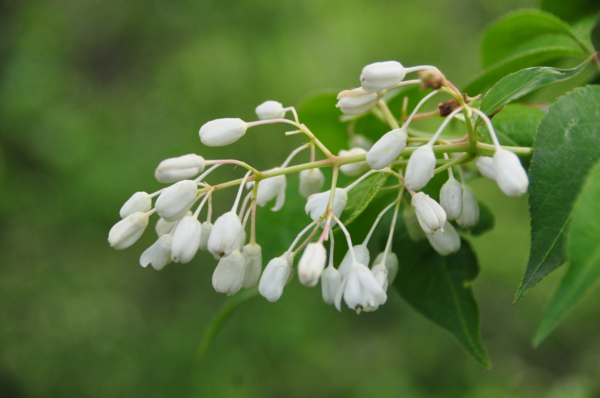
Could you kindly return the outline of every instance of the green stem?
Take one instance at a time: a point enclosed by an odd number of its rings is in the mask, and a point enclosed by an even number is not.
[[[378,105],[381,110],[386,121],[390,126],[393,129],[399,129],[400,127],[397,120],[395,118],[389,108],[386,102],[382,100],[378,100]]]
[[[452,166],[460,164],[468,161],[472,159],[475,155],[471,153],[466,153],[461,156],[452,160],[451,160],[444,164],[438,167],[434,170],[434,174],[436,174],[447,169],[451,168]]]

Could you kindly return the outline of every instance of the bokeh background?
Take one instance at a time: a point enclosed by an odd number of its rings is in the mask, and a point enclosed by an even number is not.
[[[155,240],[151,228],[137,244],[121,253],[111,249],[105,240],[123,202],[136,190],[152,192],[162,187],[153,178],[154,167],[164,158],[195,152],[209,158],[237,157],[265,169],[280,163],[299,141],[281,136],[282,128],[266,128],[246,136],[238,145],[222,148],[202,148],[197,135],[198,127],[210,119],[233,116],[252,121],[255,105],[270,99],[297,106],[313,93],[357,87],[361,67],[377,60],[399,59],[405,65],[434,64],[460,87],[479,71],[478,43],[485,26],[508,10],[537,6],[537,0],[431,0],[409,1],[371,0],[177,0],[61,0],[47,1],[1,0],[0,5],[0,397],[470,397],[596,397],[600,395],[599,292],[592,293],[539,349],[531,349],[530,339],[562,270],[556,271],[516,306],[510,304],[527,260],[529,229],[526,198],[505,198],[494,185],[482,179],[472,182],[480,198],[496,212],[496,230],[472,241],[480,258],[481,272],[473,287],[481,306],[483,338],[496,368],[486,371],[467,356],[451,336],[417,314],[393,292],[385,306],[370,314],[340,313],[322,303],[319,289],[306,289],[294,281],[277,304],[258,298],[243,305],[225,324],[202,360],[196,356],[204,330],[228,298],[214,292],[210,280],[216,262],[204,253],[187,265],[172,264],[160,272],[138,266],[139,254]],[[285,234],[265,233],[261,243],[268,254],[289,242]],[[222,193],[215,210],[218,214],[230,206],[234,192]],[[272,232],[288,219],[264,216]],[[289,178],[288,195],[293,196],[298,179]],[[298,207],[297,218],[306,217]]]

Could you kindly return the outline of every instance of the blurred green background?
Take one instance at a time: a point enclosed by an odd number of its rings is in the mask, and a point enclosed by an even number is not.
[[[340,313],[322,303],[319,289],[303,288],[294,280],[276,304],[258,298],[244,305],[226,324],[201,362],[195,357],[203,331],[228,298],[214,292],[210,279],[216,262],[204,253],[187,265],[172,264],[160,272],[138,266],[139,254],[154,241],[152,227],[133,248],[117,253],[105,241],[123,202],[138,189],[153,192],[162,186],[152,179],[155,166],[164,158],[195,152],[209,158],[236,157],[264,169],[279,164],[300,141],[282,136],[280,128],[256,129],[235,146],[209,149],[200,145],[196,131],[207,120],[229,116],[253,121],[255,105],[270,99],[297,106],[315,92],[356,87],[362,66],[378,60],[399,59],[404,65],[435,64],[460,88],[479,70],[478,45],[484,26],[511,9],[536,6],[537,1],[438,0],[402,1],[378,0],[251,0],[155,1],[87,0],[35,1],[2,0],[0,10],[0,397],[179,397],[598,397],[600,393],[600,321],[597,316],[600,293],[594,291],[539,349],[531,349],[530,340],[561,270],[552,275],[516,306],[510,306],[528,256],[527,198],[505,198],[493,183],[480,179],[473,182],[480,199],[489,204],[498,217],[496,230],[472,241],[480,257],[481,273],[473,288],[481,306],[483,337],[496,368],[490,372],[478,366],[451,337],[408,307],[395,292],[378,312],[357,315],[346,309]],[[217,214],[230,207],[233,191],[218,198]],[[274,248],[289,243],[288,236],[270,233]],[[269,255],[277,255],[265,236],[260,242]],[[296,176],[289,179],[288,195],[294,195]],[[281,222],[282,218],[265,215],[265,222]],[[298,207],[297,218],[306,217]]]

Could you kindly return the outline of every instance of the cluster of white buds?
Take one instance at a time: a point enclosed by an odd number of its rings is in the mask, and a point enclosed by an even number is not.
[[[141,254],[140,265],[160,270],[172,261],[182,263],[190,262],[200,249],[208,251],[218,260],[212,279],[214,290],[230,295],[258,286],[258,292],[269,301],[277,301],[294,274],[294,260],[303,249],[297,265],[298,280],[305,286],[314,287],[320,282],[323,300],[341,310],[342,299],[354,311],[373,311],[386,302],[388,288],[396,277],[402,258],[392,252],[392,242],[401,203],[406,202],[402,215],[409,238],[416,241],[427,238],[434,250],[444,257],[460,250],[461,239],[451,220],[462,228],[471,228],[479,222],[479,205],[474,191],[466,183],[464,168],[474,160],[475,167],[485,176],[496,181],[501,190],[509,196],[519,196],[526,192],[528,185],[527,175],[515,153],[500,146],[489,118],[471,105],[472,99],[462,95],[435,67],[425,65],[406,68],[396,60],[366,65],[360,76],[361,87],[340,92],[337,105],[343,113],[357,117],[377,107],[373,114],[389,125],[391,129],[373,144],[365,137],[349,131],[351,147],[339,151],[337,157],[300,121],[295,109],[274,101],[267,101],[256,108],[257,121],[246,122],[238,118],[210,120],[199,129],[200,141],[207,146],[226,146],[242,138],[250,128],[264,124],[283,123],[294,126],[295,130],[286,134],[303,134],[308,141],[293,151],[281,165],[265,171],[258,171],[246,163],[235,159],[209,160],[194,153],[161,161],[155,172],[157,181],[173,184],[154,193],[136,192],[120,209],[121,220],[109,232],[109,244],[116,249],[126,249],[140,238],[154,213],[159,217],[155,228],[158,240]],[[286,204],[287,174],[299,172],[298,192],[305,200],[306,226],[283,254],[270,260],[262,271],[262,251],[256,236],[257,209],[275,201],[272,211],[279,211]],[[397,197],[381,211],[361,244],[355,245],[341,218],[354,188],[374,173],[387,173],[396,184],[388,184],[387,189],[397,189]],[[437,131],[426,139],[413,134],[409,124],[423,116],[416,113],[432,96],[443,92],[453,95],[452,106],[444,106],[444,120]],[[406,120],[396,118],[388,108],[385,99],[388,91],[412,83],[435,89],[419,102]],[[385,248],[371,263],[368,244],[380,220],[391,208],[393,213]],[[212,200],[215,193],[232,186],[240,186],[232,208],[212,221]],[[207,182],[210,172],[227,163],[248,169],[244,178],[215,184]],[[469,133],[460,139],[446,140],[439,138],[452,119],[460,119],[467,127]],[[337,267],[334,255],[334,227],[341,229],[349,248]],[[426,190],[434,175],[447,171],[448,179],[439,192],[440,204]],[[478,144],[472,125],[482,120],[487,124],[494,145]],[[288,166],[298,153],[310,148],[310,162]],[[345,187],[338,186],[338,172],[357,179]],[[324,188],[325,178],[322,168],[332,168],[332,186]],[[420,79],[404,81],[405,75],[419,71]],[[316,149],[322,152],[324,159],[317,160]],[[293,120],[284,118],[288,111],[293,114]],[[206,217],[201,219],[200,214],[206,206]]]

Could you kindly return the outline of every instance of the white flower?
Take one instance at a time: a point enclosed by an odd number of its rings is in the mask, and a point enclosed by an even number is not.
[[[145,212],[149,211],[152,207],[152,202],[150,196],[145,192],[136,192],[126,201],[120,210],[120,217],[124,218],[136,212]]]
[[[163,160],[158,166],[155,172],[155,176],[156,180],[162,183],[169,183],[178,181],[192,177],[200,173],[204,170],[205,162],[203,157],[195,154],[188,154],[182,156]]]
[[[208,221],[205,221],[202,225],[201,237],[199,246],[199,250],[207,250],[208,248],[208,241],[212,230],[213,224]]]
[[[275,302],[280,298],[291,274],[291,265],[288,259],[288,255],[286,252],[284,255],[274,258],[269,262],[264,271],[259,283],[259,291],[261,295],[271,302]]]
[[[338,290],[342,282],[342,274],[336,269],[332,265],[328,265],[322,273],[320,278],[321,282],[322,292],[322,296],[325,303],[329,305],[333,305],[335,301],[335,297]]]
[[[155,206],[157,213],[168,222],[175,221],[183,217],[196,201],[198,189],[196,182],[189,180],[184,180],[176,183],[165,189],[160,195],[156,201]]]
[[[149,218],[148,213],[136,212],[123,219],[113,226],[109,232],[108,240],[111,247],[120,250],[127,248],[135,243],[143,233],[148,224]]]
[[[215,257],[220,257],[227,256],[235,250],[240,248],[243,243],[243,230],[241,222],[237,214],[232,211],[230,211],[220,216],[215,222],[213,226],[207,243],[208,249]]]
[[[347,275],[345,276],[339,289],[336,295],[335,304],[337,309],[340,310],[342,295],[349,308],[354,309],[358,314],[361,311],[372,311],[376,309],[388,299],[385,291],[367,266],[358,262],[353,262],[349,267]]]
[[[179,219],[175,221],[169,222],[163,219],[164,218],[159,218],[155,226],[155,230],[157,234],[158,238],[159,237],[166,234],[170,234],[174,229],[178,223],[181,219]],[[184,216],[187,216],[192,215],[192,211],[188,211]]]
[[[330,196],[331,192],[330,190],[325,192],[311,195],[308,199],[305,207],[305,211],[314,221],[324,215]],[[347,203],[347,194],[345,190],[341,188],[336,188],[332,209],[334,215],[339,218]],[[326,220],[322,221],[321,225],[325,224]],[[332,220],[331,225],[336,224]]]
[[[340,166],[340,171],[344,174],[348,176],[357,176],[365,173],[370,168],[368,163],[364,161],[352,163]],[[362,148],[353,148],[347,151],[342,149],[337,156],[349,156],[353,155],[364,154],[368,152]]]
[[[473,227],[478,223],[479,219],[480,211],[478,202],[476,196],[475,192],[468,185],[463,186],[462,205],[462,212],[460,216],[456,221],[461,227],[466,228]]]
[[[388,285],[388,276],[389,272],[385,264],[381,263],[375,263],[371,269],[371,271],[376,280],[383,289],[385,291],[387,291]]]
[[[210,121],[205,124],[200,128],[199,134],[202,144],[209,146],[224,146],[235,142],[245,134],[247,129],[247,124],[242,120],[238,118],[224,118]]]
[[[360,77],[362,88],[368,92],[377,91],[390,88],[395,86],[403,80],[405,76],[405,71],[403,65],[396,61],[386,61],[384,62],[378,62],[367,65],[363,69]]]
[[[338,101],[336,105],[344,114],[353,115],[361,114],[368,111],[369,109],[373,107],[382,96],[378,93],[374,92],[367,92],[362,87],[349,90],[345,90],[339,93],[337,97]]]
[[[154,269],[158,271],[171,262],[171,251],[172,237],[170,234],[166,234],[159,237],[157,241],[154,244],[144,251],[140,258],[140,265],[143,267],[147,267],[150,263]]]
[[[246,289],[250,289],[254,287],[259,280],[262,269],[262,253],[261,246],[255,243],[251,243],[244,246],[242,251],[245,261],[245,266],[243,284],[242,286]]]
[[[373,142],[369,139],[363,135],[359,134],[354,134],[350,136],[348,143],[350,148],[356,148],[356,147],[365,149],[367,151],[373,146]]]
[[[425,239],[425,234],[420,224],[415,211],[414,207],[410,206],[405,206],[404,210],[402,215],[407,232],[410,239],[415,242]]]
[[[322,187],[324,183],[325,179],[324,175],[320,169],[316,168],[314,169],[304,170],[300,172],[300,180],[299,191],[302,196],[306,198],[321,191]]]
[[[416,149],[411,155],[407,165],[405,177],[405,186],[408,188],[416,191],[422,189],[430,180],[433,176],[436,163],[436,158],[431,145],[426,144]]]
[[[528,177],[517,155],[510,151],[498,148],[495,153],[493,159],[493,167],[496,178],[496,181],[501,190],[508,196],[517,197],[515,196],[520,196],[526,192],[528,187]]]
[[[284,117],[286,113],[281,103],[274,101],[266,101],[257,107],[255,110],[257,116],[260,120],[275,119],[279,119]]]
[[[385,264],[384,264],[388,271],[387,278],[390,285],[395,279],[398,272],[399,266],[399,262],[397,257],[395,253],[389,252],[386,257]],[[377,256],[374,261],[375,266],[376,265],[381,263],[383,259],[384,252],[380,252]]]
[[[475,165],[479,172],[485,177],[491,180],[496,181],[496,177],[493,165],[494,162],[492,158],[487,156],[479,156],[475,161]]]
[[[353,246],[354,256],[355,254],[356,261],[362,264],[368,264],[370,261],[370,254],[367,247],[361,244]],[[348,270],[354,259],[350,250],[348,250],[345,255],[340,264],[338,268],[342,275],[346,275]]]
[[[446,222],[446,214],[441,206],[434,200],[422,192],[417,192],[412,198],[411,204],[415,209],[418,220],[425,233],[429,235],[442,228]]]
[[[285,199],[286,179],[284,174],[259,181],[258,190],[256,201],[257,205],[264,207],[268,202],[277,197],[275,205],[271,210],[276,211],[280,210],[284,205]],[[246,188],[250,189],[254,187],[254,181],[246,183]],[[275,168],[271,170],[277,170],[280,168]]]
[[[213,274],[212,283],[215,290],[220,293],[225,293],[230,296],[238,292],[241,288],[243,284],[245,265],[244,257],[239,250],[236,250],[226,257],[221,258]]]
[[[201,223],[193,216],[184,216],[174,229],[172,233],[173,236],[172,241],[171,257],[173,261],[181,263],[186,263],[192,260],[198,250],[201,238]]]
[[[401,153],[405,149],[407,141],[407,133],[405,128],[399,128],[391,131],[382,136],[371,148],[368,152],[366,159],[367,162],[373,169],[378,170],[390,165]]]
[[[455,253],[460,249],[461,243],[460,238],[458,234],[450,222],[446,222],[444,226],[444,233],[442,230],[438,230],[432,235],[427,235],[428,240],[432,246],[440,255],[445,256]]]
[[[316,285],[324,269],[327,258],[327,251],[322,243],[313,242],[308,244],[301,257],[298,266],[298,275],[301,283],[306,286],[312,287]]]
[[[451,220],[457,219],[461,215],[463,203],[463,191],[462,184],[453,177],[451,176],[448,180],[442,187],[440,191],[440,204],[445,211],[448,219]]]

